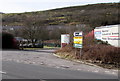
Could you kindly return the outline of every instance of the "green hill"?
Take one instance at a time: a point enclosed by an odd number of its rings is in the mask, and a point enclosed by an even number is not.
[[[11,26],[14,25],[18,25],[22,26],[24,25],[24,21],[25,22],[31,21],[29,23],[33,24],[44,25],[71,25],[82,24],[86,24],[90,26],[90,27],[94,27],[103,25],[107,25],[120,24],[120,13],[118,11],[120,4],[120,3],[103,3],[105,4],[101,3],[103,4],[96,4],[80,6],[76,6],[63,8],[56,9],[44,11],[30,12],[21,13],[17,13],[3,14],[3,20],[2,18],[3,24],[3,25],[7,25]]]

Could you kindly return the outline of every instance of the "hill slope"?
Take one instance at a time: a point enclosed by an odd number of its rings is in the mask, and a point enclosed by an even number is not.
[[[120,12],[119,14],[118,9],[120,5],[120,3],[106,3],[104,4],[96,4],[81,6],[69,7],[56,9],[44,11],[33,12],[19,13],[3,14],[3,25],[24,25],[24,21],[25,23],[27,20],[31,20],[31,23],[35,24],[44,25],[70,25],[83,24],[87,24],[91,26],[89,27],[94,27],[98,26],[105,25],[120,24],[120,20],[117,19],[120,19]]]

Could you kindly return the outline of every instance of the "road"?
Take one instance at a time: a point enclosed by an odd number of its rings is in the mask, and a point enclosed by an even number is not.
[[[95,66],[91,66],[74,62],[67,60],[58,58],[52,54],[54,50],[39,50],[35,51],[29,50],[30,51],[26,50],[24,51],[3,51],[2,68],[3,74],[2,78],[5,79],[116,79],[119,77],[115,74],[113,73],[115,72],[114,70],[110,70]]]
[[[36,65],[26,64],[9,61],[3,61],[3,72],[7,72],[5,73],[3,73],[3,79],[94,79],[92,78],[97,79],[116,79],[117,77],[104,74],[101,75],[101,74],[94,73],[82,71],[69,70],[65,69],[61,69],[46,67],[40,65]]]

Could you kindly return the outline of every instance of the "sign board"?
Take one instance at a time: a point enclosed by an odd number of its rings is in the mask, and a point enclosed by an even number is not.
[[[62,34],[61,37],[61,47],[65,47],[66,45],[70,43],[70,35],[68,34]]]
[[[74,37],[74,44],[82,44],[82,41],[83,37],[82,36],[80,37]]]
[[[82,48],[82,44],[74,44],[74,47],[77,48]]]
[[[74,47],[77,48],[82,48],[83,39],[82,32],[74,32],[74,38],[73,36],[74,42]]]
[[[74,32],[74,37],[81,37],[82,36],[82,32]]]
[[[120,28],[119,27],[120,25],[111,25],[107,26],[104,26],[98,27],[94,29],[94,35],[97,40],[101,40],[107,42],[112,45],[118,47],[120,47]]]

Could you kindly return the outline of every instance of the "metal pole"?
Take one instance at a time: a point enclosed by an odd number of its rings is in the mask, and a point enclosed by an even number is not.
[[[80,58],[82,58],[82,48],[80,48]]]
[[[75,58],[77,55],[77,49],[75,47]]]

